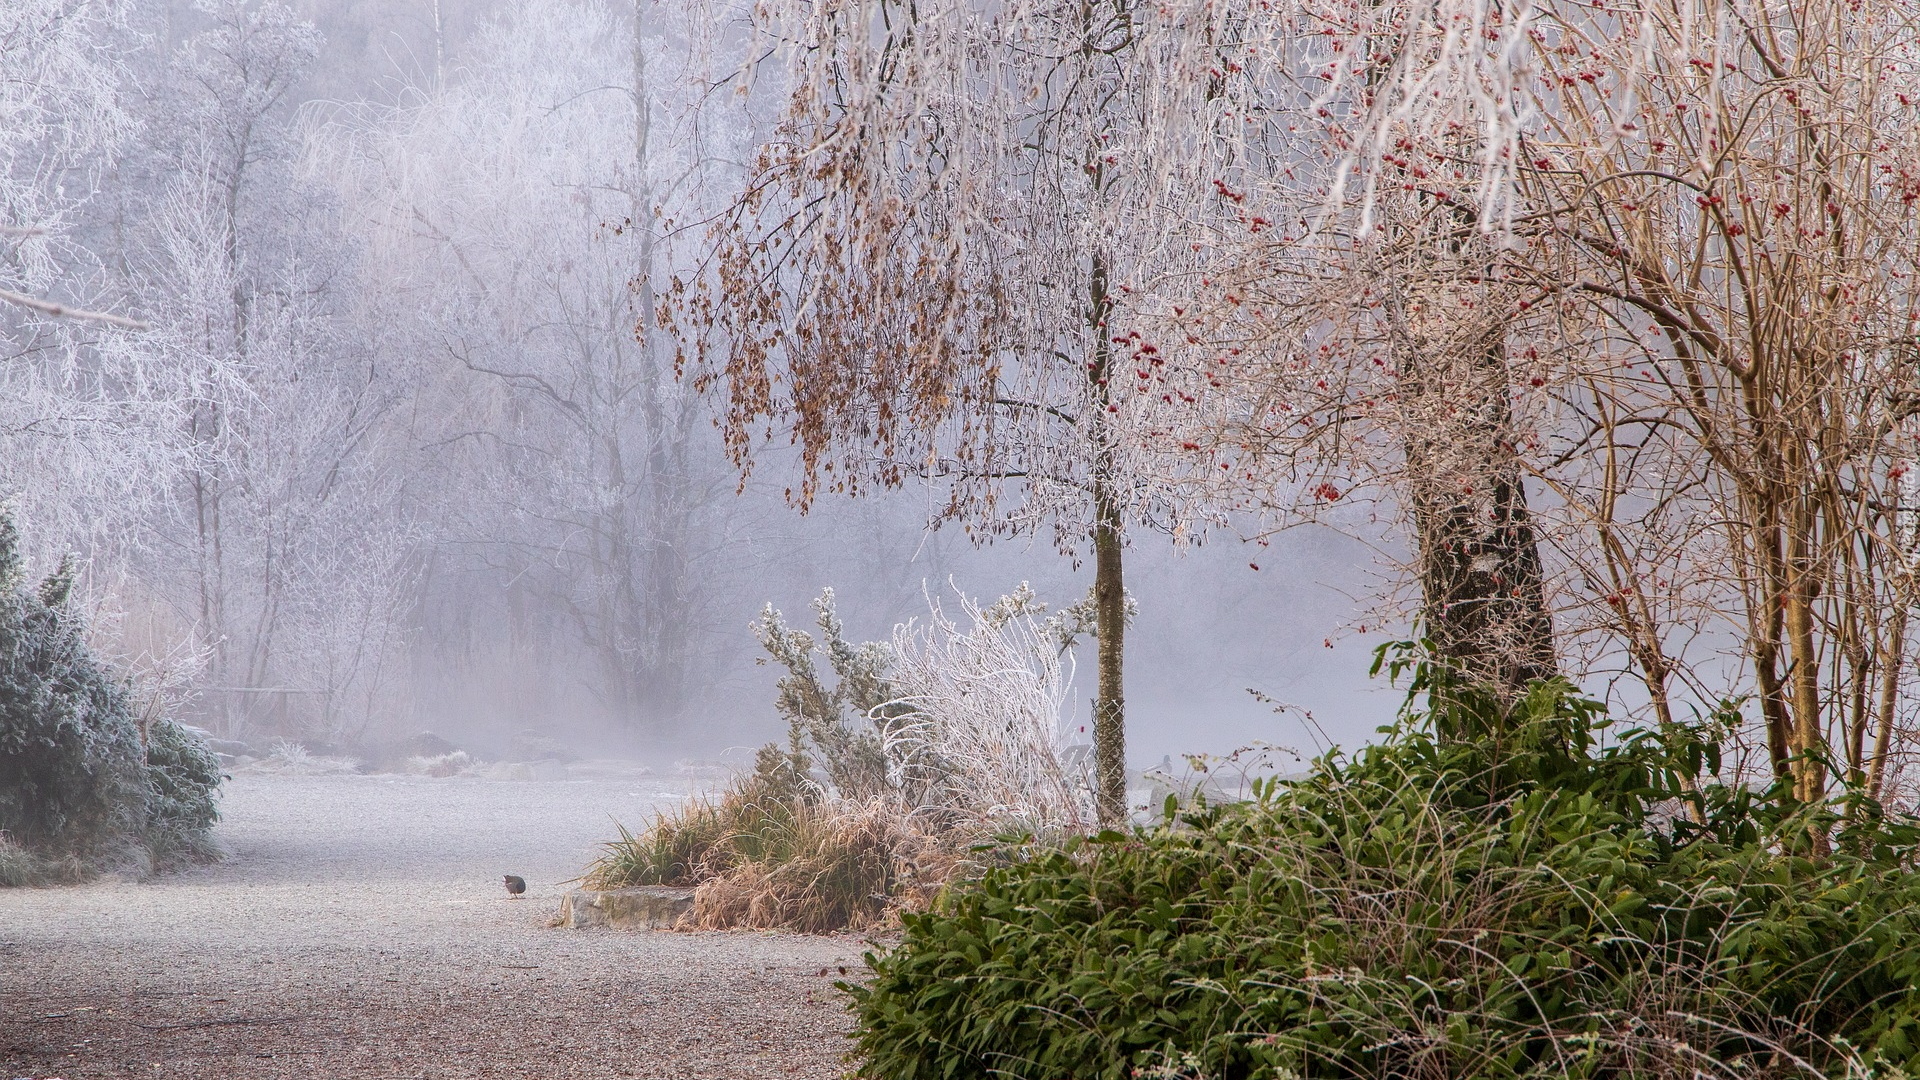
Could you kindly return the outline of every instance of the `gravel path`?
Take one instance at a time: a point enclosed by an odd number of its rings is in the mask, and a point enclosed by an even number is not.
[[[139,883],[107,882],[73,888],[0,890],[0,1078],[545,1077],[579,1078],[832,1077],[841,1074],[847,1022],[831,982],[859,963],[862,940],[772,934],[575,931],[546,928],[564,886],[612,831],[609,814],[632,827],[685,793],[684,786],[602,770],[589,779],[541,782],[346,776],[238,776],[228,787],[219,837],[232,856],[221,864]],[[511,871],[530,882],[525,901],[505,901],[500,876]]]

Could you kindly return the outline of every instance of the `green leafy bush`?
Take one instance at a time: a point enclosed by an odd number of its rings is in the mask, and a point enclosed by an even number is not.
[[[1190,809],[1159,829],[1104,835],[998,869],[953,890],[927,914],[906,916],[901,944],[870,959],[872,982],[851,986],[862,1075],[873,1077],[1415,1077],[1430,1078],[1746,1076],[1910,1070],[1920,1064],[1920,891],[1914,823],[1859,804],[1848,821],[1790,803],[1785,792],[1696,784],[1720,766],[1710,731],[1626,732],[1599,746],[1605,719],[1563,683],[1547,683],[1493,724],[1487,702],[1456,694],[1443,710],[1405,718],[1381,746],[1318,761],[1307,778],[1263,784],[1249,803]]]
[[[206,852],[208,831],[217,815],[213,800],[221,776],[211,754],[185,731],[161,719],[140,730],[127,678],[101,661],[88,645],[84,625],[68,603],[74,573],[70,560],[35,590],[25,588],[13,524],[0,516],[0,829],[11,849],[4,878],[14,881],[74,876],[81,868],[127,862],[169,861]],[[65,868],[58,875],[30,872],[33,866]]]

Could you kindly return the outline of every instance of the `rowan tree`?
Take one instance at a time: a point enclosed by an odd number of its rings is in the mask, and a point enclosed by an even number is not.
[[[1808,0],[1742,5],[1716,1],[1675,5],[1643,3],[1589,11],[1548,7],[1534,21],[1533,119],[1520,142],[1516,189],[1528,204],[1513,276],[1561,313],[1579,346],[1565,366],[1560,445],[1568,467],[1544,468],[1586,532],[1594,597],[1663,709],[1667,681],[1681,675],[1667,642],[1679,625],[1719,624],[1739,635],[1774,766],[1807,802],[1826,796],[1830,762],[1869,795],[1881,796],[1897,727],[1912,710],[1905,626],[1913,595],[1913,457],[1920,179],[1920,55],[1915,13],[1907,4]]]
[[[1322,43],[1301,66],[1318,78],[1324,138],[1321,230],[1310,246],[1241,245],[1222,274],[1290,315],[1284,330],[1266,331],[1236,313],[1214,318],[1207,333],[1257,341],[1235,430],[1248,452],[1280,429],[1259,412],[1283,403],[1315,421],[1277,444],[1295,459],[1339,440],[1351,466],[1387,449],[1360,437],[1368,419],[1400,432],[1408,471],[1432,433],[1409,430],[1499,400],[1481,426],[1548,499],[1537,528],[1552,555],[1546,582],[1563,632],[1598,658],[1617,655],[1638,677],[1658,721],[1676,722],[1676,695],[1707,711],[1750,678],[1774,768],[1809,802],[1825,797],[1830,761],[1878,797],[1911,703],[1905,616],[1911,601],[1915,215],[1920,186],[1914,11],[1899,2],[1620,0],[1513,4],[1445,1],[1321,8]],[[1471,355],[1479,334],[1504,338],[1509,359],[1479,393],[1442,395],[1440,414],[1415,408],[1439,380],[1468,389],[1476,377],[1391,358],[1393,340],[1420,340],[1416,312]],[[1254,65],[1274,66],[1298,40],[1297,28],[1242,4]],[[1392,257],[1413,239],[1418,265]]]

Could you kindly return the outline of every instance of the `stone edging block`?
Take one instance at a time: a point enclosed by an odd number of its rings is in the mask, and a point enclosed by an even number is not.
[[[644,886],[609,890],[570,890],[563,897],[553,926],[567,928],[608,927],[631,929],[663,929],[672,927],[693,905],[694,889],[654,886]]]

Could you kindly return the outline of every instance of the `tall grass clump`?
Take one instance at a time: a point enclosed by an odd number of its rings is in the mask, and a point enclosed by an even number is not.
[[[72,879],[103,868],[147,869],[211,854],[210,828],[217,817],[215,798],[221,775],[214,755],[189,732],[163,718],[139,719],[129,678],[98,657],[89,644],[83,622],[70,599],[75,571],[70,559],[36,588],[27,587],[13,525],[0,515],[0,884],[28,884]]]
[[[1844,815],[1792,802],[1789,789],[1721,785],[1714,728],[1610,732],[1596,705],[1559,681],[1538,684],[1512,709],[1458,688],[1440,688],[1377,744],[1351,757],[1326,756],[1302,779],[1262,782],[1246,803],[1192,807],[1157,829],[1103,833],[993,870],[948,892],[928,913],[906,915],[900,945],[870,959],[871,982],[846,986],[858,1019],[859,1075],[904,1080],[926,1077],[1452,1078],[1906,1076],[1920,1063],[1920,834],[1913,821],[1858,802]]]
[[[929,622],[899,626],[891,643],[852,644],[844,638],[830,589],[814,603],[820,637],[790,628],[770,605],[753,627],[772,661],[785,668],[775,706],[788,722],[788,744],[762,747],[754,773],[719,795],[662,815],[638,835],[623,828],[587,876],[595,887],[659,884],[697,887],[692,925],[778,927],[810,931],[869,928],[889,922],[899,911],[922,909],[942,884],[971,865],[972,846],[1006,831],[1056,838],[1083,830],[1092,821],[1090,791],[1083,771],[1074,767],[1062,714],[1070,678],[1075,609],[1043,619],[1044,608],[1025,585],[990,606],[961,601],[971,625],[963,629],[933,604]]]
[[[754,774],[732,784],[716,798],[698,799],[675,811],[662,813],[639,835],[624,829],[587,873],[586,883],[593,888],[651,885],[694,887],[694,906],[686,922],[690,928],[782,928],[814,933],[844,929],[865,930],[888,923],[901,906],[924,905],[932,884],[925,874],[935,844],[895,809],[880,801],[855,802],[832,798],[799,778],[788,755],[763,749]]]

